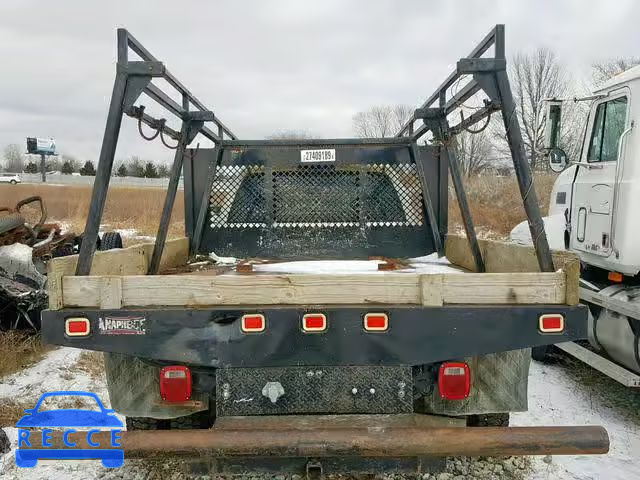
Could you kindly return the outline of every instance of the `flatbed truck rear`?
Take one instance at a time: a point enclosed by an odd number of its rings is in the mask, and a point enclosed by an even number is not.
[[[255,470],[297,470],[308,473],[401,471],[424,472],[446,455],[576,454],[606,453],[608,446],[607,432],[597,426],[508,427],[508,412],[526,410],[530,347],[585,338],[588,312],[578,301],[579,262],[572,253],[551,253],[546,240],[505,69],[504,28],[499,24],[458,66],[394,138],[291,140],[240,140],[126,30],[118,30],[118,68],[85,235],[79,255],[51,261],[49,274],[50,308],[43,313],[43,335],[49,343],[104,352],[111,406],[128,420],[122,443],[126,456],[184,454],[211,461],[215,471],[240,473]],[[94,241],[101,219],[123,114],[178,141],[168,191],[155,243],[95,253]],[[452,142],[457,134],[496,113],[502,116],[535,246],[527,247],[477,240]],[[372,260],[380,271],[349,273],[259,273],[256,264],[302,260]],[[184,173],[185,238],[166,240],[180,174]],[[148,115],[138,103],[142,92],[182,120],[179,131]],[[448,180],[451,176],[467,236],[448,235]],[[427,272],[412,267],[407,259],[424,256],[447,257],[452,266],[464,272]],[[488,96],[483,108],[457,124],[449,125],[450,114],[476,93]],[[234,257],[242,260],[234,267],[197,268],[211,258]],[[151,82],[162,77],[184,98],[180,105]],[[214,148],[189,147],[199,135],[214,141]],[[450,88],[465,75],[470,83],[452,93]],[[417,144],[427,133],[432,139],[425,145]],[[143,60],[129,61],[129,49]]]

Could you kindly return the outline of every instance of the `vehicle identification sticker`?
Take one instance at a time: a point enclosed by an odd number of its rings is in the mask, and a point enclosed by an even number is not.
[[[313,150],[302,150],[300,151],[302,163],[323,162],[335,162],[336,158],[335,149],[317,149]]]
[[[103,335],[146,335],[146,318],[142,316],[112,317],[105,316],[104,318],[100,317],[99,320],[99,333]]]

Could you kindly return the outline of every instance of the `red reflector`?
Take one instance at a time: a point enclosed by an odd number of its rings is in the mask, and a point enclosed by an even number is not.
[[[364,316],[364,326],[365,330],[370,331],[386,331],[388,328],[388,318],[387,314],[383,313],[369,313]]]
[[[241,327],[243,332],[251,333],[255,333],[265,331],[266,323],[264,315],[258,314],[248,314],[242,316],[241,323]]]
[[[539,317],[539,330],[544,333],[558,333],[564,331],[564,317],[559,314],[546,314]]]
[[[624,277],[622,273],[616,272],[610,271],[612,272],[608,272],[608,280],[613,281],[611,282],[621,283],[624,279]]]
[[[449,400],[463,400],[469,396],[471,382],[469,366],[465,363],[461,362],[446,362],[440,365],[438,383],[439,391],[442,398]]]
[[[90,331],[90,323],[87,318],[75,317],[70,317],[65,320],[65,332],[67,336],[85,336],[89,335]]]
[[[184,366],[168,366],[161,369],[160,374],[160,395],[163,400],[174,403],[187,401],[191,398],[192,388],[192,380],[189,368]]]
[[[327,320],[324,314],[315,314],[305,314],[303,317],[303,330],[307,332],[320,332],[326,330],[327,326]]]

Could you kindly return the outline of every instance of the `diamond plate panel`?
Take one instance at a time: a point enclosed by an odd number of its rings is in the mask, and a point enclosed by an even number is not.
[[[346,366],[344,367],[312,367],[268,368],[230,368],[217,370],[216,410],[218,416],[247,415],[307,414],[329,413],[334,414],[359,413],[413,413],[412,384],[411,367],[364,367]],[[262,393],[264,386],[269,382],[279,382],[285,393],[274,403]]]

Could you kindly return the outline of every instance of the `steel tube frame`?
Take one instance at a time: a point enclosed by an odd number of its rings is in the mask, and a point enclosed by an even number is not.
[[[182,126],[180,138],[175,154],[164,204],[160,222],[156,236],[154,248],[148,270],[148,275],[153,275],[158,273],[160,262],[164,248],[174,204],[180,177],[182,170],[185,151],[190,139],[192,125],[192,121],[184,121]]]
[[[97,243],[99,226],[101,222],[123,116],[124,114],[138,118],[141,122],[154,128],[159,128],[174,139],[180,139],[174,162],[155,247],[149,271],[156,273],[164,245],[174,201],[185,149],[198,132],[217,144],[221,142],[225,134],[233,140],[237,137],[219,120],[147,50],[125,29],[117,29],[117,55],[118,59],[115,80],[88,214],[75,275],[89,275]],[[180,135],[174,130],[165,126],[163,120],[154,119],[133,105],[141,93],[146,93],[149,98],[183,121]],[[152,77],[162,77],[181,94],[182,100],[182,107],[158,87],[151,83]],[[203,124],[202,117],[218,126],[217,134]],[[128,57],[130,49],[143,59],[139,61],[130,62]],[[197,111],[190,111],[190,105],[196,106]],[[190,131],[197,124],[197,131]]]
[[[113,163],[123,115],[122,109],[127,81],[127,74],[118,70],[114,84],[105,131],[92,192],[90,205],[76,269],[76,275],[89,275],[97,243],[99,227],[102,219]]]
[[[597,426],[536,427],[443,427],[421,428],[410,427],[366,428],[328,428],[322,425],[309,425],[313,428],[299,429],[295,428],[231,429],[221,427],[208,430],[183,430],[146,432],[140,431],[121,431],[121,445],[127,458],[153,457],[164,456],[168,453],[175,455],[204,455],[212,457],[286,457],[291,458],[310,457],[319,458],[343,456],[358,457],[489,456],[534,455],[575,455],[608,453],[609,439],[605,428]],[[108,430],[92,435],[92,441],[109,446],[111,438]],[[54,432],[52,448],[64,448],[62,432]],[[88,448],[86,435],[77,435],[71,439],[77,443],[77,448]]]
[[[539,266],[542,272],[551,272],[555,270],[540,211],[537,194],[534,185],[530,167],[525,154],[524,143],[508,78],[505,71],[495,73],[498,92],[502,106],[502,115],[507,139],[512,156],[514,168],[528,221],[529,227]]]
[[[497,25],[466,58],[461,59],[456,68],[438,88],[412,116],[410,120],[399,130],[395,137],[407,138],[407,133],[414,142],[427,133],[443,125],[445,131],[433,133],[448,151],[451,173],[471,251],[478,269],[483,268],[483,263],[457,162],[453,151],[446,146],[460,132],[483,120],[494,111],[501,110],[507,138],[513,161],[514,169],[531,233],[540,270],[544,272],[554,271],[553,261],[546,236],[530,168],[526,156],[515,105],[505,67],[504,25]],[[449,114],[460,107],[466,100],[481,90],[490,97],[491,102],[477,112],[453,126],[449,126],[446,119]],[[447,90],[464,75],[472,75],[473,79],[447,100]],[[440,124],[435,118],[426,119],[420,116],[437,101],[439,101]],[[493,45],[495,54],[490,59],[481,56]],[[412,133],[415,121],[422,118],[425,124]]]

